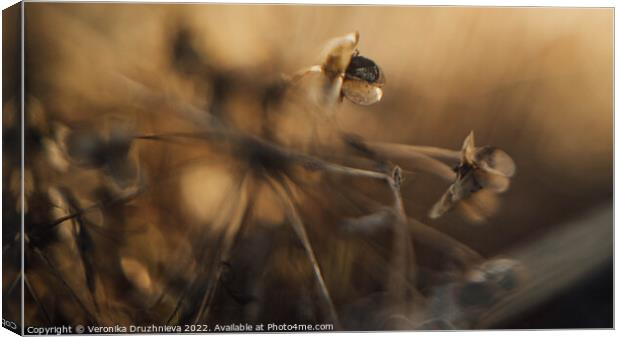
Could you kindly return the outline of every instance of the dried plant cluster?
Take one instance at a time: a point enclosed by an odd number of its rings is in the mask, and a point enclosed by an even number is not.
[[[335,117],[344,99],[363,107],[379,103],[389,88],[389,77],[372,58],[359,52],[360,34],[354,33],[328,41],[320,63],[286,77],[271,68],[221,70],[200,49],[189,30],[180,29],[170,43],[170,67],[175,76],[169,79],[203,95],[204,101],[193,102],[125,74],[116,74],[120,89],[132,98],[116,104],[90,103],[98,118],[64,118],[36,96],[28,96],[25,105],[25,204],[19,209],[19,181],[18,144],[5,153],[4,194],[14,201],[10,215],[15,222],[25,212],[25,271],[20,274],[19,227],[4,227],[3,256],[10,283],[4,289],[5,304],[19,299],[18,284],[24,281],[26,325],[84,324],[105,326],[121,324],[329,323],[342,330],[475,328],[479,314],[520,284],[524,269],[513,259],[483,257],[471,248],[411,216],[404,207],[401,185],[421,171],[445,182],[446,192],[428,212],[430,222],[448,212],[461,212],[464,226],[487,222],[497,209],[498,195],[507,190],[516,167],[509,155],[496,147],[476,145],[473,131],[465,138],[460,150],[372,141],[341,131]],[[7,103],[3,122],[4,132],[19,134],[19,108]]]

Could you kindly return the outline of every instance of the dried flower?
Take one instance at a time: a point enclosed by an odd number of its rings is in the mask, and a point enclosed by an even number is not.
[[[371,105],[380,101],[383,95],[382,87],[385,85],[385,77],[381,69],[374,61],[359,55],[353,56],[345,74],[345,78],[342,87],[342,95],[354,103],[361,105]]]
[[[383,93],[382,88],[385,82],[385,77],[381,69],[375,62],[368,58],[360,56],[356,48],[359,41],[359,33],[355,32],[342,37],[331,40],[327,45],[324,54],[323,62],[319,69],[327,76],[327,81],[324,87],[327,102],[336,101],[336,99],[345,97],[356,104],[363,105],[370,105],[376,103],[381,100]]]
[[[479,147],[475,147],[473,130],[464,141],[461,152],[461,160],[459,165],[455,170],[457,174],[456,180],[448,189],[441,198],[432,208],[429,213],[430,218],[437,218],[453,208],[456,203],[460,201],[468,198],[473,194],[483,189],[497,193],[502,193],[508,189],[510,182],[510,178],[514,175],[516,167],[511,157],[503,151],[497,148],[488,146]]]

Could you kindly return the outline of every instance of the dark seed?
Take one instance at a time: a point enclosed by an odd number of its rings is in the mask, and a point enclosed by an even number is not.
[[[361,79],[370,83],[382,83],[383,77],[380,69],[375,62],[367,58],[360,56],[353,56],[349,65],[346,70],[346,77],[349,78]]]

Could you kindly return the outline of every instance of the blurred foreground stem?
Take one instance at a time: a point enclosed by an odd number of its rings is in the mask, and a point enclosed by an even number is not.
[[[304,225],[297,211],[293,201],[290,189],[283,184],[286,182],[280,182],[268,176],[268,181],[280,199],[289,220],[296,234],[301,241],[312,266],[314,274],[329,313],[330,318],[334,324],[336,330],[342,330],[337,313],[328,289],[324,281],[321,270],[312,247]]]
[[[193,324],[205,322],[209,315],[213,302],[216,293],[219,288],[225,264],[230,258],[231,253],[235,243],[241,231],[241,226],[248,212],[248,194],[249,174],[244,174],[239,190],[240,191],[238,204],[234,208],[234,212],[224,234],[223,240],[218,259],[216,261],[215,274],[209,285],[207,290],[204,296]]]

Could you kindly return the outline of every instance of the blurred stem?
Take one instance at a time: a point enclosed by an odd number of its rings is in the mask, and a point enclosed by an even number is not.
[[[481,262],[485,259],[476,251],[452,237],[430,226],[412,218],[408,217],[407,222],[410,233],[416,246],[421,244],[445,255],[465,268]],[[383,206],[374,200],[356,190],[348,190],[351,198],[355,198],[352,203],[358,202],[369,203],[374,207],[381,210]],[[331,193],[337,193],[341,191],[335,190]],[[341,194],[339,194],[343,197],[350,198]],[[327,185],[328,189],[332,185]]]
[[[24,274],[24,283],[28,291],[31,295],[34,301],[39,308],[43,315],[50,325],[53,325],[53,323],[48,313],[48,312],[40,301],[39,297],[36,292],[34,288],[30,282],[27,276],[27,275]]]
[[[394,297],[396,303],[406,304],[408,300],[406,296],[409,283],[415,283],[415,256],[412,242],[410,239],[410,234],[407,225],[407,219],[400,191],[401,171],[399,167],[395,167],[389,184],[394,198],[394,207],[396,211],[396,220],[394,224],[393,241],[393,257],[391,263],[391,269],[390,276],[388,280],[388,288]]]
[[[461,242],[440,231],[412,218],[408,218],[408,222],[410,230],[416,243],[429,247],[449,257],[466,269],[470,266],[481,262],[485,259],[480,254]]]
[[[148,187],[141,187],[136,191],[127,195],[119,197],[118,198],[103,202],[97,202],[87,207],[79,209],[76,211],[56,219],[52,222],[43,226],[46,230],[50,230],[54,228],[64,222],[70,220],[80,217],[86,214],[95,210],[102,209],[116,205],[122,203],[129,201],[137,197],[148,189]]]
[[[401,144],[397,144],[378,142],[365,142],[364,144],[370,149],[393,160],[397,161],[405,167],[413,167],[432,174],[436,175],[449,182],[454,182],[456,175],[451,167],[436,158],[446,159],[452,161],[458,161],[460,158],[460,152],[445,149]]]
[[[14,236],[13,240],[12,240],[3,246],[2,255],[5,256],[8,250],[9,249],[17,242],[21,239],[21,235],[19,232]]]
[[[94,315],[90,311],[84,303],[58,271],[56,267],[52,262],[39,248],[33,247],[32,249],[44,262],[50,270],[53,275],[59,280],[82,309],[85,313],[90,321],[91,324],[98,325],[97,321]]]
[[[223,239],[222,245],[219,252],[219,258],[215,261],[217,262],[214,278],[210,283],[201,303],[199,310],[194,321],[194,324],[205,322],[209,315],[215,295],[220,285],[225,263],[229,260],[233,248],[241,231],[241,226],[247,214],[249,200],[248,186],[250,178],[249,174],[244,174],[239,190],[240,192],[238,204],[235,209],[229,224],[226,228]]]
[[[329,315],[334,325],[336,330],[341,330],[341,326],[339,321],[338,316],[328,289],[324,281],[321,270],[312,247],[304,225],[297,211],[292,198],[290,190],[281,183],[274,179],[275,178],[268,177],[268,181],[280,199],[295,233],[300,240],[312,265],[314,274],[329,312]]]
[[[214,220],[213,228],[228,228],[225,222],[231,219],[230,218],[226,208],[227,205],[232,205],[240,199],[240,195],[245,191],[242,187],[244,179],[240,179],[239,184],[234,186],[224,193],[228,196],[218,205],[221,211]],[[173,310],[167,317],[166,324],[170,325],[177,314],[190,291],[195,284],[200,281],[201,273],[192,273],[191,281],[187,284],[177,301]],[[201,230],[197,233],[191,233],[190,237],[199,237],[198,242],[200,242],[199,246],[204,246],[209,247],[209,243],[203,243],[208,241],[207,234]],[[207,249],[201,249],[197,252],[195,260],[202,261],[207,260]],[[221,261],[220,256],[215,256],[215,263],[219,263]],[[191,259],[186,265],[184,269],[187,269],[191,263]],[[253,195],[253,192],[246,192],[247,195]],[[209,281],[208,275],[205,282]],[[162,297],[164,296],[165,292],[162,292]],[[218,265],[215,270],[222,265]],[[237,193],[232,192],[237,191]]]
[[[368,146],[385,153],[390,153],[394,155],[401,155],[405,156],[410,155],[424,155],[448,161],[459,161],[461,157],[461,151],[428,146],[422,146],[414,145],[383,142],[367,142]]]
[[[144,139],[162,139],[179,137],[201,139],[208,141],[216,140],[221,141],[227,141],[244,149],[253,148],[257,151],[292,164],[296,163],[310,170],[318,170],[358,177],[383,180],[387,183],[393,195],[397,219],[394,229],[394,237],[392,267],[388,282],[394,296],[399,302],[404,299],[408,282],[415,282],[415,273],[408,270],[415,271],[414,253],[400,190],[400,168],[395,168],[393,176],[385,173],[349,167],[333,163],[299,152],[294,151],[257,137],[242,134],[224,128],[214,132],[192,133],[177,133],[160,135],[140,136]],[[302,224],[289,197],[278,183],[270,180],[276,191],[284,200],[284,205],[288,208],[293,226],[300,237],[314,266],[317,279],[336,319],[332,303],[324,283],[313,252]],[[380,144],[374,148],[371,144],[370,149],[379,152],[384,155],[402,157],[426,162],[428,168],[435,167],[431,172],[438,173],[451,182],[454,178],[455,173],[445,164],[424,154],[410,151],[403,151],[401,147],[394,148]],[[222,137],[212,137],[220,134]]]
[[[389,157],[408,161],[400,164],[406,164],[436,175],[450,182],[456,179],[451,167],[436,159],[442,159],[450,161],[460,161],[460,151],[451,150],[434,147],[420,146],[382,142],[367,142],[369,147]],[[208,130],[204,132],[159,134],[136,136],[137,139],[168,141],[174,141],[180,138],[199,138],[211,140],[215,136],[238,139],[245,136],[236,133],[208,112],[183,102],[170,102],[170,98],[165,95],[157,94],[152,90],[134,80],[121,76],[125,80],[134,85],[138,85],[145,96],[150,98],[149,101],[160,103],[171,103],[197,123]],[[310,73],[318,73],[322,72],[321,66],[316,65],[301,70],[294,74],[289,80],[295,82]]]
[[[307,154],[291,150],[257,137],[246,135],[232,131],[220,130],[221,131],[207,132],[169,133],[163,134],[137,135],[134,139],[173,141],[184,138],[188,138],[209,141],[217,140],[222,141],[227,141],[243,147],[253,146],[257,149],[273,154],[276,158],[301,165],[310,170],[322,170],[335,173],[345,174],[350,176],[361,177],[383,180],[392,183],[392,177],[384,173],[367,170],[348,167],[325,161]]]
[[[19,271],[14,279],[6,289],[4,292],[4,297],[7,298],[12,292],[15,288],[21,278],[22,273],[23,272]]]
[[[328,162],[323,160],[300,152],[296,152],[260,138],[246,135],[226,129],[217,128],[209,131],[201,132],[185,132],[158,134],[138,135],[134,139],[165,141],[175,142],[184,139],[194,139],[206,141],[217,141],[221,142],[228,141],[238,144],[252,144],[268,150],[287,160],[305,164],[311,168],[316,167],[335,172],[356,176],[380,179],[386,179],[387,175],[383,173],[346,167]],[[405,150],[411,146],[397,144],[362,142],[369,148],[389,158],[402,160],[407,167],[414,167],[440,177],[449,182],[453,182],[456,176],[454,171],[446,164],[426,154]],[[337,148],[325,147],[325,151],[330,153],[339,152]]]

